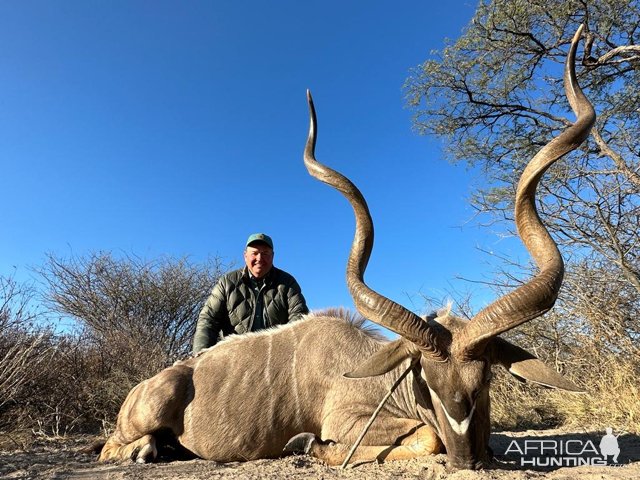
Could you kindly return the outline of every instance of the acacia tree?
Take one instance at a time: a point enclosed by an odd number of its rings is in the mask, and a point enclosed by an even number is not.
[[[579,69],[579,83],[595,107],[598,119],[586,144],[553,166],[541,184],[538,197],[540,213],[567,260],[567,274],[555,313],[517,334],[531,337],[527,340],[545,348],[538,352],[554,356],[560,366],[571,354],[574,361],[581,357],[571,348],[591,342],[594,351],[607,352],[632,363],[640,370],[637,360],[640,334],[640,168],[640,100],[637,89],[640,82],[640,3],[636,0],[481,0],[473,19],[459,39],[450,43],[414,70],[405,85],[406,99],[414,112],[414,126],[419,133],[441,137],[445,142],[447,159],[479,167],[484,174],[484,184],[476,189],[471,200],[474,207],[492,222],[501,222],[504,229],[513,229],[512,215],[515,186],[523,166],[544,144],[572,122],[562,83],[562,68],[572,36],[580,24],[585,25]],[[519,280],[511,274],[498,287],[511,289]]]
[[[640,76],[640,5],[637,0],[566,1],[562,0],[495,0],[481,2],[473,20],[460,39],[444,48],[435,60],[429,60],[415,69],[405,85],[408,102],[415,110],[415,126],[420,133],[440,136],[446,140],[449,159],[481,166],[488,180],[487,185],[478,189],[472,199],[475,207],[501,220],[511,220],[512,200],[518,173],[538,149],[570,123],[564,115],[569,111],[562,85],[562,66],[571,38],[580,22],[586,25],[580,83],[596,108],[598,120],[586,145],[555,166],[541,187],[540,204],[547,226],[574,260],[591,258],[592,263],[614,270],[640,294],[640,145],[640,98],[637,92]]]

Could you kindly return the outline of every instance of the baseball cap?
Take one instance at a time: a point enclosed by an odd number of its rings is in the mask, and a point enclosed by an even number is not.
[[[255,233],[251,235],[250,235],[246,243],[246,246],[249,246],[251,243],[256,242],[261,242],[267,244],[272,250],[273,248],[273,242],[271,238],[267,235],[263,233]]]

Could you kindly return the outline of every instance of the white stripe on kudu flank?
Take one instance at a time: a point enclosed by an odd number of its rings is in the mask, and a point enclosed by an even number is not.
[[[291,367],[290,371],[291,373],[291,384],[293,397],[294,399],[296,420],[301,427],[303,424],[301,418],[301,414],[300,401],[297,382],[297,354],[296,356],[298,342],[294,328],[288,331],[290,331],[293,337],[292,345],[296,346],[291,350],[293,351]]]
[[[450,425],[456,434],[460,435],[464,435],[467,431],[470,425],[470,422],[473,415],[476,407],[475,401],[469,414],[469,415],[460,422],[451,417],[436,392],[429,388],[431,395],[437,399]]]
[[[266,360],[263,373],[264,373],[264,377],[267,385],[271,385],[271,376],[270,369],[271,363],[272,349],[273,337],[269,335],[267,346],[267,353]]]
[[[270,372],[272,352],[273,337],[269,335],[267,346],[267,356],[264,369],[264,375],[265,385],[267,389],[268,389],[272,382],[272,378]],[[276,395],[268,394],[269,402],[269,407],[268,409],[269,421],[268,425],[273,425],[275,417],[275,407]]]

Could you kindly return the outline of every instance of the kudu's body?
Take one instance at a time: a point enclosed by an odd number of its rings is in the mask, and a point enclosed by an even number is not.
[[[538,274],[514,291],[496,300],[468,322],[448,315],[426,321],[366,286],[363,277],[373,244],[373,225],[363,195],[347,178],[315,160],[316,118],[310,96],[311,128],[305,151],[305,163],[311,175],[342,192],[352,205],[356,219],[356,231],[347,266],[347,283],[357,309],[364,317],[401,335],[397,341],[382,343],[344,321],[315,316],[277,330],[231,339],[215,346],[198,357],[178,364],[133,388],[121,409],[116,430],[102,450],[101,460],[133,458],[144,461],[156,457],[155,433],[168,431],[183,447],[206,459],[228,461],[278,456],[291,436],[287,449],[305,451],[334,464],[339,464],[371,412],[402,370],[397,368],[413,364],[413,373],[393,396],[351,460],[398,459],[438,452],[444,448],[453,467],[476,468],[486,462],[490,429],[489,390],[492,364],[500,364],[519,378],[570,391],[581,390],[526,351],[502,339],[498,335],[545,313],[553,306],[562,282],[564,268],[560,253],[538,217],[535,207],[535,193],[539,180],[552,163],[584,142],[595,119],[594,110],[577,85],[574,67],[577,44],[581,34],[580,28],[574,37],[565,68],[565,90],[578,121],[549,143],[528,163],[519,182],[515,200],[515,218],[520,237],[539,267]]]
[[[354,380],[343,377],[345,371],[351,370],[381,349],[387,342],[338,316],[317,314],[295,323],[270,331],[230,338],[195,358],[179,363],[137,386],[129,395],[120,412],[117,430],[104,447],[101,459],[148,459],[154,456],[155,441],[149,433],[171,430],[182,446],[202,458],[224,462],[248,460],[281,456],[288,439],[301,432],[311,432],[321,438],[332,439],[346,444],[333,446],[329,462],[335,464],[343,461],[349,443],[354,441],[376,405],[400,374],[398,370],[370,379]],[[416,402],[413,381],[404,381],[386,404],[373,428],[365,438],[365,445],[376,445],[381,448],[362,450],[356,460],[366,452],[374,458],[386,448],[424,423],[418,412],[426,414],[427,405]],[[436,437],[430,434],[425,446],[437,451],[440,445]],[[402,448],[391,454],[391,458],[399,458],[408,454]]]

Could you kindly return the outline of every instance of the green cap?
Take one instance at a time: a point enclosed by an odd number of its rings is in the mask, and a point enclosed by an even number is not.
[[[250,235],[246,243],[246,246],[248,246],[252,243],[256,242],[260,242],[264,243],[270,247],[273,251],[273,242],[271,238],[267,235],[263,233],[256,233],[251,235]]]

